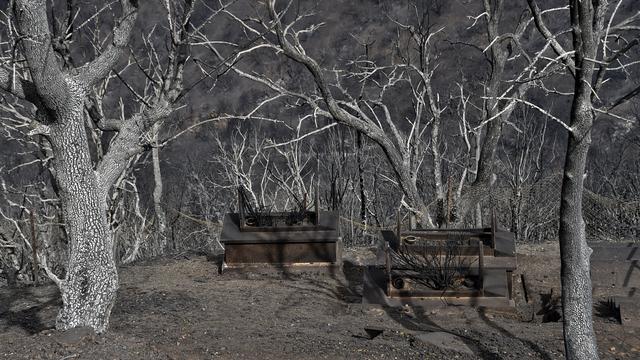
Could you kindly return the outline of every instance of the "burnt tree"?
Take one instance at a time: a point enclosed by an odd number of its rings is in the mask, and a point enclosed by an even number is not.
[[[129,118],[110,119],[103,111],[95,90],[112,77],[120,61],[129,51],[130,40],[139,10],[137,0],[120,0],[120,13],[115,20],[111,35],[106,39],[92,44],[97,53],[94,58],[78,66],[70,50],[75,29],[74,18],[81,8],[72,1],[66,1],[66,19],[60,23],[45,0],[16,0],[10,4],[12,16],[6,23],[9,40],[13,42],[13,52],[4,58],[9,65],[0,69],[0,87],[20,102],[31,104],[35,111],[23,125],[30,130],[26,135],[45,139],[43,146],[51,153],[51,162],[48,166],[60,201],[68,242],[68,255],[65,278],[60,278],[51,272],[46,273],[60,288],[63,305],[55,323],[58,329],[88,326],[99,332],[106,330],[118,287],[118,279],[113,250],[114,242],[108,219],[109,195],[127,170],[140,154],[152,147],[149,134],[155,125],[174,112],[176,102],[183,94],[183,71],[187,56],[187,30],[193,3],[189,0],[183,3],[164,1],[171,40],[168,45],[166,64],[158,66],[149,78],[145,89],[152,90],[145,97],[138,96],[139,110]],[[100,150],[97,159],[92,158],[92,152],[100,142],[88,136],[88,129],[113,133],[107,150]],[[106,11],[107,5],[87,19],[79,28]]]
[[[568,5],[571,44],[572,49],[568,52],[557,38],[568,32],[561,28],[557,34],[545,22],[543,16],[545,12],[540,9],[535,0],[527,0],[537,28],[557,57],[556,61],[562,64],[573,81],[570,95],[572,99],[567,129],[568,134],[561,194],[559,239],[560,243],[563,322],[566,355],[568,359],[598,359],[598,352],[592,318],[592,285],[590,275],[590,258],[592,250],[587,243],[582,207],[587,156],[591,142],[591,131],[598,114],[622,119],[611,111],[637,94],[639,88],[627,89],[618,83],[618,89],[609,88],[610,94],[616,94],[622,89],[625,93],[616,98],[609,99],[605,94],[599,94],[607,80],[605,75],[610,71],[623,69],[629,72],[629,67],[638,62],[627,56],[630,50],[638,45],[637,33],[640,28],[636,25],[638,17],[634,15],[617,23],[613,21],[623,0],[618,1],[612,12],[607,0],[589,1],[571,0]]]

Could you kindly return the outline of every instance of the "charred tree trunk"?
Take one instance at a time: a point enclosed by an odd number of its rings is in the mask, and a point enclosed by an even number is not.
[[[415,175],[409,173],[408,168],[399,166],[394,168],[400,186],[407,199],[407,204],[414,219],[424,228],[433,228],[434,224],[431,217],[427,206],[420,194],[417,185],[417,179]],[[394,163],[390,156],[391,163]]]
[[[65,221],[69,244],[69,257],[66,278],[61,284],[63,307],[57,318],[56,325],[57,329],[66,329],[83,326],[89,326],[99,332],[107,329],[109,316],[114,303],[118,286],[118,278],[113,253],[113,240],[108,226],[106,212],[106,198],[100,196],[98,183],[91,160],[83,118],[83,99],[80,93],[67,99],[72,105],[59,114],[56,124],[52,125],[50,139],[54,156],[54,166],[62,210]]]
[[[602,20],[596,21],[595,10],[592,3],[573,0],[570,4],[573,44],[575,51],[575,70],[574,94],[570,116],[570,129],[564,168],[561,196],[559,236],[560,240],[563,322],[566,359],[598,359],[597,345],[592,318],[592,285],[590,275],[590,256],[592,252],[586,241],[585,224],[582,214],[582,206],[585,171],[588,151],[591,141],[591,130],[594,118],[592,98],[592,80],[594,72],[594,62],[588,59],[596,59]]]
[[[497,41],[490,46],[491,69],[490,76],[486,85],[485,90],[487,99],[484,107],[485,115],[485,119],[495,119],[488,122],[486,129],[486,133],[481,147],[477,170],[477,175],[473,185],[477,187],[488,188],[493,171],[497,146],[502,132],[503,121],[510,116],[511,110],[507,110],[507,114],[500,116],[503,109],[499,104],[501,102],[497,98],[500,94],[505,66],[508,56],[507,51],[504,45]],[[493,3],[489,1],[485,1],[485,10],[487,13],[487,40],[493,42],[500,34],[499,29],[503,13],[504,5],[504,0],[498,0]]]
[[[149,79],[155,89],[144,99],[138,99],[146,105],[127,119],[107,119],[100,106],[88,101],[97,84],[109,76],[129,47],[130,36],[137,18],[139,1],[135,0],[120,0],[120,14],[113,19],[114,27],[106,40],[100,42],[100,49],[94,59],[76,67],[71,58],[72,51],[66,48],[72,42],[73,34],[71,15],[72,1],[68,1],[66,31],[60,36],[51,33],[51,28],[56,31],[55,19],[49,18],[46,0],[15,0],[10,2],[17,33],[13,56],[17,53],[21,63],[19,76],[0,67],[0,87],[18,98],[33,104],[37,110],[34,121],[28,123],[28,136],[41,135],[50,143],[53,160],[50,168],[53,176],[68,239],[68,264],[65,278],[61,279],[50,271],[46,273],[60,288],[63,304],[56,323],[58,329],[88,326],[99,332],[106,330],[118,287],[118,279],[113,250],[113,237],[108,224],[107,199],[114,186],[138,156],[151,145],[145,138],[156,123],[169,116],[182,96],[184,66],[188,58],[188,33],[193,1],[187,0],[181,5],[167,1],[163,3],[168,19],[171,41],[167,49],[167,65],[159,80]],[[107,151],[96,159],[92,159],[86,125],[114,132]]]
[[[442,179],[442,155],[440,151],[440,116],[434,116],[431,133],[431,145],[433,164],[433,173],[435,193],[437,199],[443,202],[445,201],[445,194],[444,187]]]
[[[153,129],[154,141],[155,145],[152,150],[152,156],[154,179],[154,189],[153,193],[154,209],[157,221],[158,241],[158,245],[160,254],[164,253],[166,245],[166,215],[162,203],[163,184],[160,163],[160,159],[158,143],[159,129],[159,124],[155,123]]]
[[[101,175],[94,169],[85,125],[84,106],[88,92],[95,83],[109,74],[126,48],[137,14],[137,2],[121,0],[122,14],[113,31],[111,41],[97,58],[81,67],[69,70],[59,62],[52,43],[46,2],[42,0],[15,0],[12,8],[19,34],[23,40],[19,44],[29,69],[31,82],[4,88],[37,106],[37,125],[28,135],[43,135],[48,139],[54,159],[52,166],[68,238],[68,258],[66,278],[58,282],[62,297],[63,306],[57,318],[56,327],[60,329],[88,326],[100,333],[107,328],[111,310],[115,301],[118,279],[112,247],[113,240],[107,223],[106,195],[100,181]]]
[[[587,245],[585,225],[582,212],[585,170],[595,112],[594,102],[601,102],[598,92],[602,86],[609,64],[626,53],[629,47],[607,50],[606,40],[613,35],[604,30],[609,4],[607,0],[593,1],[570,0],[569,5],[573,56],[564,56],[563,62],[569,75],[573,76],[574,90],[570,118],[568,141],[565,161],[561,196],[559,236],[560,240],[563,320],[566,359],[598,359],[598,351],[592,318],[593,304],[590,274],[590,256],[593,250]],[[546,25],[536,0],[527,0],[538,31],[551,45],[556,54],[568,54]],[[636,89],[632,91],[612,103],[609,110],[637,94]],[[605,41],[602,57],[598,59],[600,44]],[[615,9],[608,23],[613,20]],[[599,68],[595,77],[596,63]]]
[[[587,87],[586,92],[577,92],[573,102],[571,114],[571,126],[577,131],[569,134],[562,186],[560,214],[560,228],[559,232],[560,240],[563,322],[566,354],[568,359],[597,359],[598,355],[592,318],[592,286],[590,276],[590,256],[592,252],[586,241],[585,230],[585,225],[582,214],[583,185],[587,155],[591,140],[590,130],[593,120],[593,115],[589,98],[590,92]]]
[[[505,67],[510,56],[513,44],[509,41],[498,40],[504,36],[502,20],[505,0],[486,0],[483,2],[486,15],[486,32],[487,40],[491,44],[488,49],[491,70],[485,86],[485,98],[483,120],[486,124],[486,130],[482,139],[476,161],[476,177],[465,192],[465,201],[458,203],[459,215],[459,221],[463,221],[466,214],[475,211],[476,226],[482,226],[482,201],[490,191],[495,179],[495,167],[497,146],[502,135],[503,124],[510,118],[515,106],[500,99],[505,89]],[[528,17],[521,17],[514,31],[509,35],[515,39],[519,39],[525,32],[528,22]],[[531,85],[529,82],[523,82],[513,89],[510,96],[517,98],[523,97]]]
[[[360,197],[361,202],[360,207],[360,219],[363,224],[366,224],[366,196],[364,188],[364,171],[362,161],[362,151],[363,141],[361,132],[357,132],[357,141],[356,158],[358,169],[358,177]]]

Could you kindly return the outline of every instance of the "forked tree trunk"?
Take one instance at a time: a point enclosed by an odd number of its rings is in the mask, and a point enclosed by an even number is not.
[[[590,59],[596,59],[606,10],[608,5],[606,1],[596,2],[572,0],[570,5],[573,45],[575,52],[574,93],[570,117],[570,128],[564,170],[561,197],[559,238],[560,242],[563,321],[566,358],[571,360],[598,359],[597,345],[592,318],[592,285],[590,275],[590,256],[592,252],[586,241],[585,223],[582,214],[582,204],[584,185],[584,178],[587,156],[591,140],[591,130],[594,119],[592,82],[595,62]]]
[[[407,167],[405,167],[400,169],[400,171],[396,170],[396,174],[398,179],[398,182],[407,200],[407,202],[410,207],[412,217],[424,228],[433,228],[435,227],[427,206],[419,192],[417,185],[417,178],[408,171]],[[393,161],[390,157],[389,159],[393,164]]]
[[[20,38],[19,48],[26,59],[32,81],[26,92],[13,86],[10,90],[18,93],[37,107],[39,124],[29,134],[41,134],[46,136],[51,144],[55,182],[57,186],[68,240],[68,259],[66,277],[59,284],[63,302],[63,306],[56,320],[56,328],[61,329],[89,326],[99,333],[107,329],[110,313],[115,301],[118,279],[113,250],[113,239],[107,221],[106,195],[112,184],[100,169],[94,171],[84,119],[84,102],[90,88],[111,71],[126,48],[137,14],[137,1],[121,0],[122,16],[116,22],[110,42],[98,57],[81,67],[68,71],[61,66],[54,52],[47,11],[47,3],[43,0],[14,0],[11,5]],[[132,137],[136,141],[131,141],[128,148],[118,153],[111,151],[109,156],[127,160],[136,153],[139,136]],[[112,173],[121,174],[125,166],[111,166]]]
[[[66,276],[60,287],[63,302],[63,306],[57,318],[56,325],[57,329],[66,329],[83,326],[88,326],[101,333],[107,328],[109,316],[115,300],[118,283],[117,272],[113,254],[113,239],[108,227],[105,197],[101,196],[95,171],[93,170],[83,118],[83,93],[79,96],[70,96],[65,104],[61,106],[55,123],[51,127],[50,139],[54,156],[54,166],[69,244],[68,265]]]

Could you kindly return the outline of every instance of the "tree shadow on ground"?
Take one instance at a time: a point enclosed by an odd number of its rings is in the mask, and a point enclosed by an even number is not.
[[[487,317],[486,310],[482,308],[478,309],[478,314],[485,324],[494,329],[504,336],[518,341],[522,343],[528,347],[541,358],[547,360],[553,359],[550,354],[533,341],[521,338],[516,336],[498,324]]]
[[[271,271],[261,274],[260,278],[280,278],[291,282],[287,284],[288,288],[301,292],[309,292],[345,303],[361,304],[363,295],[363,275],[368,265],[345,259],[341,268],[332,266],[320,271],[324,276],[318,276],[312,271],[307,271],[279,265],[277,260],[271,267]],[[485,359],[504,359],[504,355],[497,352],[484,344],[481,339],[472,337],[461,332],[449,330],[439,325],[428,316],[423,306],[409,303],[405,306],[410,310],[411,315],[401,309],[393,307],[382,307],[387,316],[411,332],[418,333],[441,332],[450,334],[457,337],[468,346],[475,356]],[[530,348],[542,359],[552,359],[549,355],[536,344],[528,340],[520,339],[487,318],[482,312],[479,317],[488,325],[496,330],[502,335],[519,342]],[[296,306],[300,302],[305,300],[296,298],[282,305],[286,307]],[[298,280],[307,283],[312,287],[296,284]]]
[[[344,281],[344,277],[333,267],[315,272],[304,272],[287,270],[274,274],[273,278],[281,278],[288,281],[287,288],[294,289],[303,292],[312,292],[324,296],[328,298],[347,303],[361,303],[362,292],[357,288],[357,283],[349,281]],[[311,288],[295,284],[298,281],[303,281],[311,285]],[[333,281],[326,281],[327,278]]]
[[[479,341],[467,335],[446,329],[436,323],[427,316],[423,306],[406,304],[408,308],[413,315],[408,315],[404,312],[396,308],[387,306],[383,307],[388,316],[408,330],[416,332],[443,332],[457,337],[468,346],[471,351],[477,356],[483,359],[501,359],[500,355],[485,346]]]
[[[441,332],[450,334],[459,337],[471,350],[477,356],[484,359],[493,359],[500,358],[498,354],[485,347],[478,341],[468,336],[445,329],[430,319],[427,315],[423,306],[408,304],[411,315],[401,309],[395,307],[383,306],[382,308],[389,317],[406,329],[412,332]],[[341,284],[339,279],[335,279],[338,284],[339,293],[343,295],[357,295],[358,303],[362,303],[364,279],[363,278],[364,271],[366,271],[367,265],[356,264],[346,260],[343,265],[343,278],[345,282]]]
[[[554,295],[553,290],[548,294],[540,294],[541,309],[535,314],[542,316],[542,323],[553,322],[559,322],[562,318],[562,314],[561,299],[559,295]]]
[[[299,268],[277,264],[267,265],[263,267],[252,269],[246,269],[236,273],[248,277],[254,270],[259,278],[276,279],[282,279],[290,282],[286,287],[302,291],[312,291],[333,299],[349,303],[361,303],[362,299],[362,276],[364,267],[358,265],[350,261],[346,261],[340,266],[333,266],[319,267],[311,269]],[[313,289],[295,285],[295,282],[301,280],[312,285]],[[324,280],[326,278],[333,280],[329,282]]]
[[[7,293],[0,295],[0,330],[7,330],[13,327],[17,327],[32,335],[54,327],[50,323],[44,320],[44,310],[52,306],[59,307],[62,305],[60,294],[56,291],[52,292],[48,289],[36,288],[23,288],[11,290]],[[10,310],[20,305],[20,302],[26,299],[31,304],[20,310]],[[46,295],[35,296],[34,292],[45,290]],[[33,304],[33,298],[37,298],[38,302]],[[45,301],[40,301],[43,297]]]
[[[618,307],[613,299],[602,299],[597,301],[594,307],[594,315],[598,317],[611,320],[621,324],[621,317],[620,308]]]

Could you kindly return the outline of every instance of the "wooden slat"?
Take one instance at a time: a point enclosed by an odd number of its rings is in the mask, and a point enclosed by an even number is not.
[[[484,256],[484,269],[494,269],[507,270],[511,271],[517,269],[517,257],[502,257]],[[460,256],[461,260],[464,264],[468,264],[471,268],[473,274],[477,268],[477,263],[478,259],[477,255],[473,256]],[[402,270],[407,270],[396,264],[393,269]]]
[[[322,243],[278,243],[256,244],[241,244],[235,243],[226,245],[224,258],[227,265],[244,263],[248,264],[257,263],[292,264],[293,263],[320,263],[324,262],[333,263],[337,262],[337,246],[336,242],[326,242]]]
[[[224,244],[235,243],[269,243],[296,242],[300,243],[309,242],[335,242],[339,238],[338,227],[338,215],[334,212],[321,212],[320,217],[320,223],[318,229],[302,231],[286,231],[252,232],[240,231],[239,222],[239,214],[235,213],[231,213],[226,215],[224,220],[223,227],[220,237],[220,241]]]
[[[484,272],[484,286],[485,296],[494,296],[509,297],[509,285],[506,271],[502,270],[490,269],[486,269]]]
[[[513,233],[507,231],[497,230],[495,236],[495,243],[494,248],[496,256],[516,256],[515,237]]]
[[[364,283],[362,300],[363,304],[372,304],[393,307],[399,307],[405,305],[428,307],[439,307],[443,305],[456,305],[471,306],[496,307],[498,308],[511,307],[515,305],[514,301],[507,298],[498,296],[486,297],[471,297],[465,296],[455,297],[451,296],[447,297],[438,296],[428,297],[388,297],[385,292],[386,282],[386,276],[384,268],[370,266],[365,269],[363,279]]]
[[[495,214],[495,209],[492,209],[491,226],[491,247],[495,249],[496,245],[496,234],[498,230],[496,212]]]
[[[478,238],[483,237],[489,238],[492,233],[483,231],[461,230],[454,231],[450,230],[446,231],[424,230],[417,231],[413,230],[411,231],[405,231],[401,232],[401,236],[406,236],[410,235],[421,238],[444,239],[456,237],[457,238],[464,236],[474,237]]]
[[[491,234],[491,228],[438,228],[436,229],[414,229],[410,231],[420,234],[421,233],[437,233],[458,232],[469,232],[474,233]]]
[[[419,253],[421,254],[425,252],[428,254],[446,253],[446,249],[443,245],[439,246],[431,245],[416,244],[406,245],[406,244],[401,247],[402,251],[407,251],[413,253]],[[473,245],[464,245],[456,246],[454,251],[451,253],[460,256],[478,256],[478,247],[477,242]],[[488,256],[494,256],[494,250],[487,246],[483,246],[483,255]]]
[[[623,297],[616,297],[614,301],[619,310],[620,314],[620,320],[622,325],[628,327],[632,327],[636,328],[640,327],[640,306],[636,299],[631,299]]]
[[[484,293],[484,256],[483,245],[482,241],[478,241],[478,269],[480,285],[480,295],[482,296],[486,295]]]
[[[381,233],[382,241],[388,243],[392,250],[397,250],[399,246],[399,242],[397,237],[395,233],[392,231],[386,230],[382,230]]]
[[[483,296],[479,290],[431,290],[426,289],[424,290],[402,290],[391,287],[389,290],[389,296],[392,297],[410,298],[431,297],[481,297]]]

